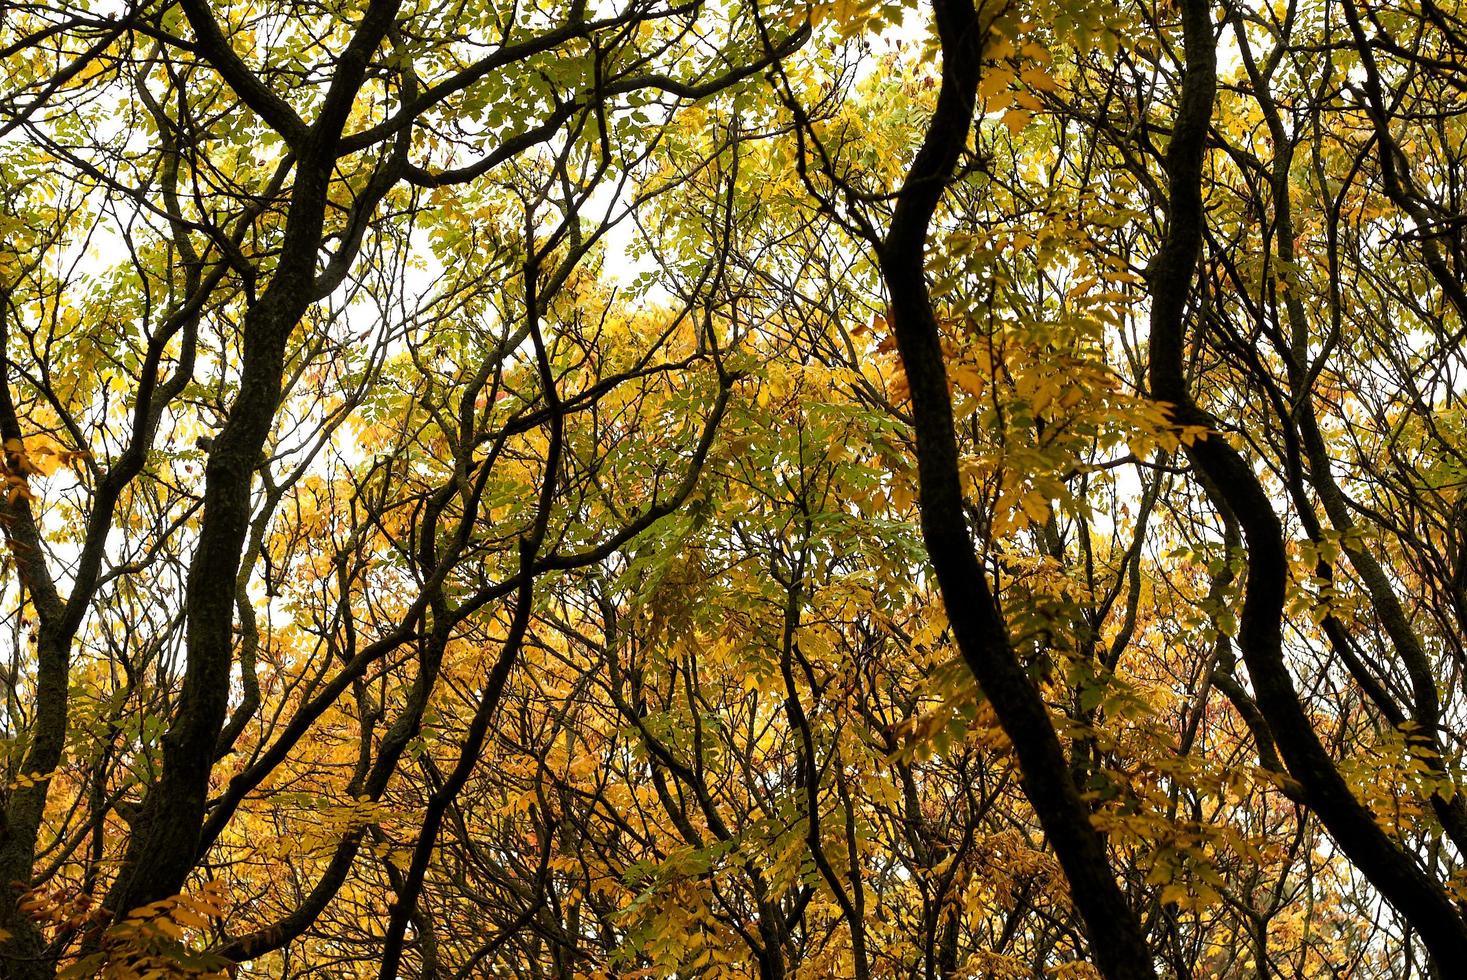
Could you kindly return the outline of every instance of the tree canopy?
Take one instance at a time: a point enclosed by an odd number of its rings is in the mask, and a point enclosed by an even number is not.
[[[1467,7],[1453,0],[295,0],[11,0],[0,22],[0,974],[6,977],[749,978],[1448,978],[1467,961],[1467,381]]]

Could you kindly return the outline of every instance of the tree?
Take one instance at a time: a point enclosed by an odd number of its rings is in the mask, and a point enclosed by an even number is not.
[[[1463,950],[1462,629],[1467,612],[1461,403],[1464,20],[1448,5],[1105,3],[1076,0],[586,5],[178,3],[14,5],[0,24],[7,73],[0,296],[0,527],[5,537],[0,950],[6,976],[441,976],[960,977],[1447,976]]]
[[[460,12],[409,11],[391,0],[357,10],[315,9],[264,15],[197,4],[129,9],[112,18],[36,8],[10,18],[12,61],[29,66],[11,95],[8,128],[31,137],[15,176],[36,181],[16,212],[29,241],[12,254],[6,292],[8,533],[17,570],[17,616],[35,617],[34,718],[17,718],[23,782],[10,796],[0,857],[6,880],[33,884],[39,832],[74,720],[73,676],[125,664],[92,695],[103,753],[80,774],[105,794],[58,836],[91,836],[96,860],[110,820],[127,820],[127,848],[99,903],[109,916],[176,895],[251,793],[339,698],[355,688],[364,730],[352,797],[375,802],[419,729],[455,626],[489,604],[513,606],[461,755],[472,762],[524,636],[537,577],[594,563],[675,508],[692,488],[733,380],[714,337],[688,323],[697,295],[639,344],[576,301],[578,269],[630,204],[592,205],[603,186],[615,191],[654,160],[661,133],[646,120],[737,85],[759,68],[739,11],[636,5],[614,13],[482,11],[467,41]],[[260,633],[250,584],[262,570],[266,595],[316,557],[309,542],[282,545],[271,532],[284,510],[312,520],[337,546],[311,584],[333,583],[324,616],[304,616],[309,668],[275,649],[269,657],[304,684],[291,711],[258,729]],[[700,374],[709,368],[713,392],[686,405],[687,437],[647,460],[607,461],[642,426],[635,397],[605,436],[596,417],[608,397],[654,396],[665,374]],[[361,845],[359,829],[347,835],[310,895],[279,923],[230,943],[231,954],[253,955],[292,939],[334,895]],[[412,685],[378,740],[366,722],[370,680],[408,649]],[[26,487],[37,453],[84,463],[54,518]],[[46,970],[44,940],[8,893],[3,914],[19,971]],[[158,630],[133,630],[113,592],[154,588],[180,603]],[[432,233],[444,276],[413,292],[403,273],[426,258],[411,239]],[[429,803],[417,853],[430,853],[443,806],[463,781],[454,773]],[[419,857],[403,879],[384,976],[423,872]],[[73,655],[79,640],[112,629],[128,630],[104,662]],[[105,250],[127,259],[74,254],[76,222],[93,215]],[[243,750],[245,762],[211,801],[211,777],[221,759]],[[113,787],[112,742],[141,777]],[[596,474],[615,472],[620,508],[602,502]],[[122,141],[75,138],[123,117]],[[59,203],[40,174],[56,167],[71,178]],[[238,609],[241,699],[230,716]],[[506,480],[531,492],[493,515]],[[57,517],[82,530],[52,542],[45,523]],[[517,89],[521,119],[506,118],[504,94]],[[437,206],[423,198],[443,188],[463,189]],[[566,526],[566,509],[605,513]],[[355,446],[337,437],[355,422]]]

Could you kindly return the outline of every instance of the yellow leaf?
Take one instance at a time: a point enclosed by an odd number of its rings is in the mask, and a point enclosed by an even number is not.
[[[1021,109],[1010,109],[1003,114],[1001,121],[1016,137],[1032,120],[1032,113]]]
[[[1014,72],[1007,69],[996,69],[985,73],[978,87],[978,95],[981,100],[986,100],[1009,87],[1015,78]]]
[[[1163,904],[1170,903],[1175,903],[1181,905],[1187,903],[1189,898],[1188,891],[1182,885],[1176,884],[1170,884],[1163,887],[1161,894],[1160,899]]]
[[[1020,508],[1029,519],[1037,524],[1041,524],[1048,520],[1050,513],[1049,501],[1042,495],[1034,491],[1021,496],[1019,500]]]
[[[1024,84],[1033,89],[1049,92],[1057,90],[1060,85],[1046,72],[1035,67],[1022,72],[1020,77]]]

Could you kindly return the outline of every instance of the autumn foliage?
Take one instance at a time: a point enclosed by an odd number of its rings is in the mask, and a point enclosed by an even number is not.
[[[0,977],[1092,978],[1451,978],[1467,964],[1467,646],[1467,120],[1467,9],[1453,0],[818,0],[617,0],[613,2],[65,0],[0,8]]]

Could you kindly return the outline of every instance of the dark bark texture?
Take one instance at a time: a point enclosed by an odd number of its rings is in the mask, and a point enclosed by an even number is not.
[[[1237,636],[1259,707],[1288,772],[1299,784],[1304,802],[1317,816],[1350,860],[1417,931],[1439,966],[1467,961],[1467,927],[1443,888],[1382,830],[1370,811],[1355,797],[1317,734],[1299,696],[1284,657],[1282,634],[1288,587],[1286,539],[1270,495],[1246,459],[1216,431],[1216,419],[1193,402],[1184,368],[1187,305],[1196,275],[1204,234],[1205,214],[1201,188],[1208,132],[1216,86],[1216,44],[1207,0],[1183,0],[1186,65],[1180,105],[1166,157],[1169,203],[1166,238],[1150,269],[1151,290],[1150,383],[1153,397],[1171,405],[1178,424],[1207,426],[1211,431],[1188,446],[1188,457],[1215,488],[1221,502],[1241,526],[1248,555],[1248,574]]]
[[[921,527],[956,642],[1015,749],[1026,793],[1069,881],[1072,899],[1083,920],[1095,963],[1109,980],[1139,980],[1156,976],[1137,914],[1113,877],[1104,838],[1092,824],[1090,810],[1071,778],[1068,761],[1038,688],[1016,654],[975,550],[965,514],[949,386],[938,323],[925,278],[926,241],[932,216],[967,142],[973,119],[987,27],[970,0],[933,0],[943,54],[942,77],[937,104],[920,149],[902,187],[878,260],[889,295],[892,326],[910,387],[920,490]]]

